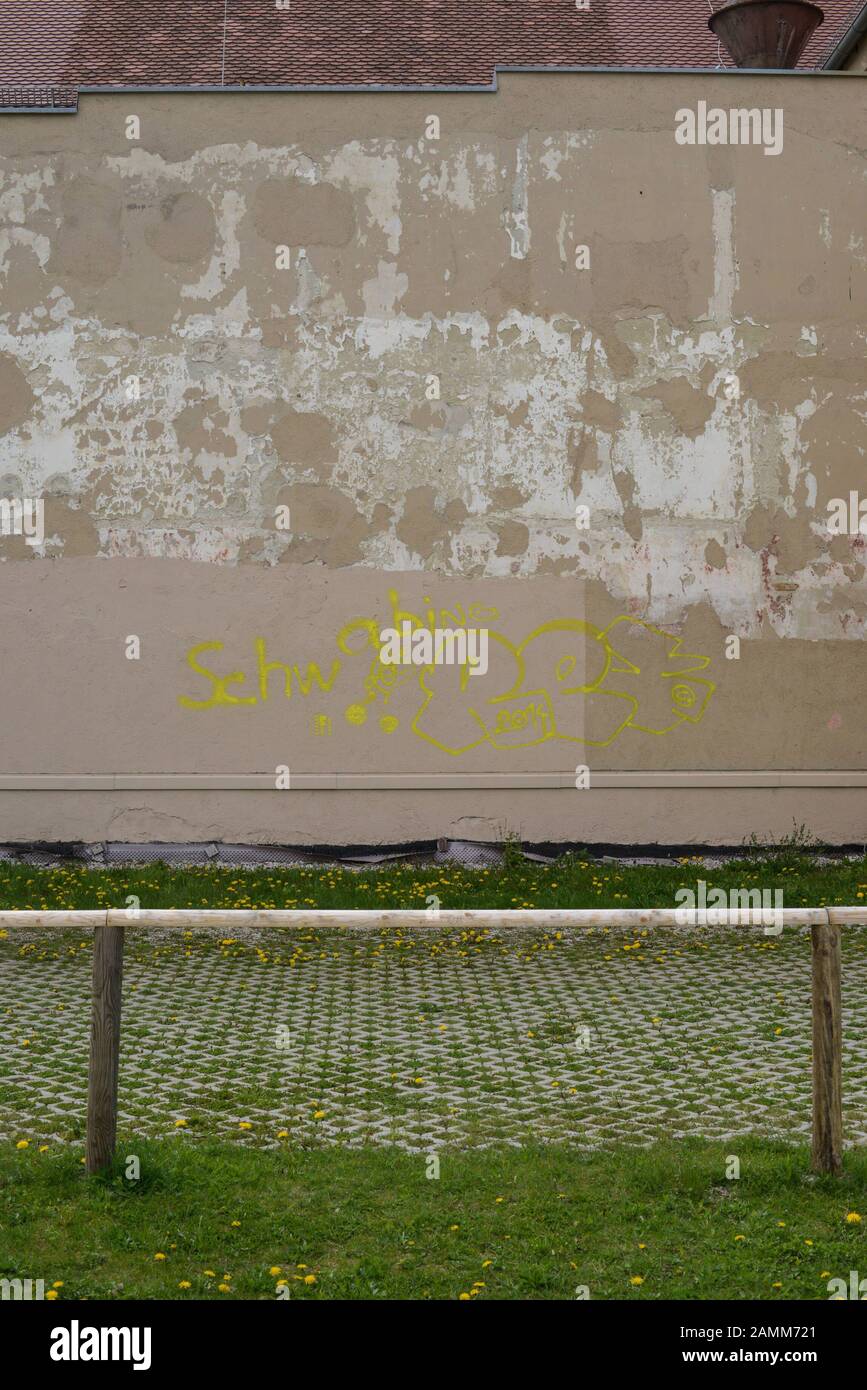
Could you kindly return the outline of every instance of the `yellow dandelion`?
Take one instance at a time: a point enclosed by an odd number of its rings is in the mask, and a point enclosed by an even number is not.
[[[858,1212],[852,1211],[847,1213],[845,1219],[848,1224],[860,1224],[862,1220],[861,1216]]]
[[[57,1299],[59,1295],[56,1289],[52,1288],[45,1293],[45,1298],[52,1301]]]
[[[19,1151],[25,1149],[29,1147],[29,1140],[24,1139],[17,1142],[16,1147]]]

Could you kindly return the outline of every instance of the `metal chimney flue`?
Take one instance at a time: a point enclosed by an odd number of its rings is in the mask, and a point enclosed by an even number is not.
[[[811,37],[824,18],[823,9],[807,0],[733,0],[711,16],[708,21],[709,27],[722,43],[739,68],[794,69]]]

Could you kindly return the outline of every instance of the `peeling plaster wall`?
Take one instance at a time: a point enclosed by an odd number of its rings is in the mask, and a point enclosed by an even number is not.
[[[529,839],[721,840],[812,821],[807,799],[750,790],[688,793],[674,813],[671,791],[592,792],[594,770],[865,770],[865,535],[828,533],[828,500],[867,494],[865,84],[851,77],[503,74],[495,94],[171,94],[83,96],[77,117],[5,117],[0,125],[0,496],[45,499],[45,543],[1,535],[0,774],[32,775],[309,773],[455,775],[451,791],[292,792],[291,813],[278,794],[150,791],[137,796],[0,789],[0,839],[398,840],[413,832],[494,834],[507,823]],[[492,628],[494,658],[484,682],[447,669],[382,685],[361,618],[380,628],[404,611]],[[675,111],[698,103],[784,110],[784,150],[675,144]],[[867,838],[867,789],[822,791],[821,833],[842,841]],[[473,777],[571,770],[589,765],[592,791],[483,791]],[[125,659],[128,635],[141,637],[141,660]],[[141,139],[125,138],[130,114],[141,118]],[[725,658],[729,636],[741,638],[740,659]],[[430,114],[440,117],[440,139],[425,137]]]

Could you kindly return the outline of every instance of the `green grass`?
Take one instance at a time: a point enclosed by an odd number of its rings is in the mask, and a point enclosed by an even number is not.
[[[124,1157],[106,1178],[87,1178],[77,1151],[0,1148],[0,1276],[62,1281],[59,1298],[274,1299],[277,1277],[288,1278],[292,1299],[454,1299],[478,1286],[480,1299],[573,1299],[581,1285],[596,1299],[828,1299],[827,1280],[867,1266],[863,1233],[867,1218],[867,1151],[847,1153],[843,1179],[809,1178],[807,1150],[751,1140],[716,1143],[691,1141],[583,1157],[565,1146],[468,1152],[441,1151],[439,1179],[427,1178],[428,1159],[394,1150],[253,1151],[227,1144],[190,1144],[182,1138],[161,1142],[121,1139],[118,1153],[139,1155],[142,1177],[135,1183],[124,1178]],[[727,1154],[739,1157],[741,1177],[726,1180]],[[864,1214],[864,1223],[846,1222],[851,1211]]]
[[[450,865],[426,867],[404,865],[362,872],[331,868],[244,870],[234,867],[172,868],[160,863],[144,867],[91,870],[77,865],[45,870],[18,864],[0,863],[0,909],[124,908],[128,895],[136,896],[142,908],[425,908],[428,895],[438,896],[442,908],[493,908],[672,907],[679,887],[694,887],[700,877],[711,887],[782,890],[784,906],[860,905],[867,894],[867,858],[820,866],[809,854],[793,852],[749,856],[718,869],[704,869],[698,862],[684,859],[674,866],[623,866],[570,855],[552,866],[533,864],[511,851],[503,868],[476,870]]]

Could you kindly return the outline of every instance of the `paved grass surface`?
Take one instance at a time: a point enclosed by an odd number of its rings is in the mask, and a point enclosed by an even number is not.
[[[430,1161],[391,1149],[259,1152],[213,1141],[191,1144],[186,1135],[161,1143],[124,1138],[120,1152],[139,1156],[140,1178],[127,1181],[125,1159],[107,1179],[86,1179],[76,1149],[0,1147],[0,1275],[43,1279],[58,1299],[276,1299],[280,1280],[291,1299],[619,1299],[829,1299],[828,1281],[867,1268],[864,1239],[867,1150],[849,1153],[842,1180],[809,1177],[807,1150],[752,1140],[739,1142],[740,1179],[726,1177],[728,1146],[695,1141],[585,1156],[565,1146],[443,1153],[438,1178],[429,1177]]]
[[[777,938],[758,931],[441,932],[155,931],[129,926],[126,935],[118,1163],[105,1178],[87,1178],[82,1167],[92,935],[12,929],[0,937],[0,1277],[45,1279],[57,1299],[122,1298],[575,1299],[828,1299],[828,1281],[867,1267],[867,929],[843,932],[845,1173],[840,1181],[810,1176],[810,933],[790,928]],[[0,865],[0,906],[123,906],[131,893],[144,906],[423,906],[431,893],[445,906],[672,906],[676,890],[705,877],[711,886],[784,888],[786,905],[859,902],[867,888],[865,861],[822,868],[796,855],[770,863],[642,869],[574,860],[544,869],[513,857],[504,870],[404,869],[361,875],[332,870],[267,871],[142,869],[105,872]]]
[[[527,933],[508,935],[267,931],[235,939],[212,933],[153,932],[127,929],[119,1113],[124,1134],[157,1137],[178,1133],[254,1147],[396,1146],[410,1153],[561,1140],[582,1151],[687,1136],[721,1139],[748,1134],[803,1142],[810,1131],[810,934],[795,928],[774,939],[759,931]],[[0,1139],[58,1145],[82,1139],[85,1110],[91,952],[89,936],[9,934],[0,944],[0,1012],[5,1040],[0,1065]],[[867,930],[844,931],[844,1125],[848,1143],[867,1143]]]

